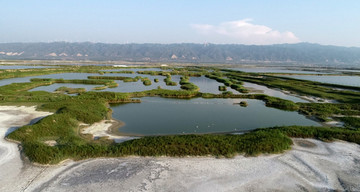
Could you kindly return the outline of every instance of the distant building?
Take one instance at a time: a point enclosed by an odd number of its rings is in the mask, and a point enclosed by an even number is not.
[[[174,53],[171,57],[171,59],[177,59],[178,58]]]

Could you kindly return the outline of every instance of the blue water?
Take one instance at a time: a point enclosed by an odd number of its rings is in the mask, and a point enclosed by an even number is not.
[[[298,75],[293,75],[289,76],[285,76],[288,77],[298,79],[308,80],[313,81],[324,83],[336,84],[340,85],[344,85],[360,87],[360,76],[310,76],[302,75],[304,76]]]
[[[296,112],[290,112],[266,107],[263,102],[258,100],[230,99],[209,99],[197,98],[189,100],[170,99],[154,97],[152,98],[141,98],[142,103],[138,103],[124,104],[110,107],[113,111],[112,117],[122,121],[126,124],[119,129],[120,132],[131,135],[156,135],[205,133],[241,132],[264,127],[298,125],[307,126],[320,126],[320,124],[314,121],[308,119]],[[242,107],[237,104],[241,101],[247,101],[248,107]]]

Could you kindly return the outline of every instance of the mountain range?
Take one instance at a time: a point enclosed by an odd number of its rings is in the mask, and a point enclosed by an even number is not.
[[[189,43],[183,44],[116,44],[94,43],[86,42],[80,43],[58,42],[50,43],[0,43],[0,59],[5,60],[80,60],[107,61],[127,61],[150,62],[168,62],[191,63],[232,63],[237,64],[260,63],[287,63],[329,65],[353,65],[355,66],[360,64],[360,48],[354,47],[327,46],[323,45],[306,43],[290,44],[264,45],[215,44],[193,44]]]

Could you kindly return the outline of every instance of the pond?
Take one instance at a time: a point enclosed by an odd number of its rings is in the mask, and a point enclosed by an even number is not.
[[[353,86],[360,87],[360,76],[316,76],[298,75],[292,75],[288,76],[284,76],[287,77],[298,79],[314,81],[324,83],[336,84],[341,85]]]
[[[258,128],[277,126],[300,125],[305,126],[321,126],[317,122],[310,120],[296,112],[290,112],[266,107],[262,101],[246,99],[209,99],[197,98],[189,100],[161,98],[157,97],[146,97],[141,99],[142,103],[123,104],[110,107],[113,111],[113,118],[123,121],[126,125],[118,129],[121,133],[129,135],[161,135],[184,134],[211,133],[242,132],[252,130]],[[238,103],[245,100],[249,105],[246,107],[241,107]]]

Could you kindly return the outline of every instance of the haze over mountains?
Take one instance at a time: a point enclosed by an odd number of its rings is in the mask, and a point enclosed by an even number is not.
[[[55,42],[51,43],[0,43],[0,59],[13,60],[21,59],[30,60],[84,60],[107,61],[134,61],[157,62],[179,62],[202,63],[232,63],[237,64],[260,63],[289,63],[323,65],[337,65],[356,66],[360,64],[360,48],[354,47],[324,46],[324,45],[304,43],[292,44],[264,45],[213,44],[115,44],[93,43],[86,42],[82,43]]]

